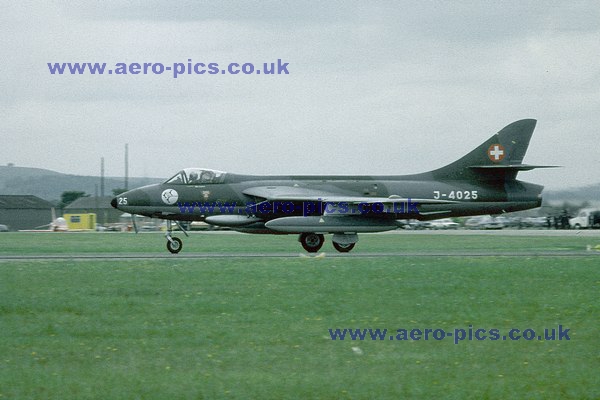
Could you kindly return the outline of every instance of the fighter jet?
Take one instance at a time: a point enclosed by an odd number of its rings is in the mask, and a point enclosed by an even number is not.
[[[112,199],[111,206],[128,213],[167,220],[167,249],[173,254],[182,250],[182,240],[172,235],[174,222],[187,235],[180,222],[185,221],[200,221],[246,233],[273,234],[298,234],[301,245],[308,252],[318,252],[324,244],[324,234],[333,234],[331,239],[335,249],[340,252],[348,252],[354,248],[360,233],[379,232],[397,229],[406,219],[429,220],[452,217],[506,213],[534,208],[541,206],[543,186],[516,180],[517,172],[555,166],[527,165],[522,162],[537,120],[525,119],[508,125],[471,152],[446,166],[424,173],[408,175],[364,176],[321,176],[243,175],[202,168],[185,168],[164,182],[127,191]]]

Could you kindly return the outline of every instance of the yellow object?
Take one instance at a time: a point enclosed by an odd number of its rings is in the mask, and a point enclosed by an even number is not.
[[[86,214],[64,214],[63,217],[65,218],[69,230],[96,230],[96,213],[88,213]]]

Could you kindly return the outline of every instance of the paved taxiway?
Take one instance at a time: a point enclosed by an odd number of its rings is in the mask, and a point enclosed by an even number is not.
[[[515,236],[520,237],[524,236],[561,237],[595,237],[600,238],[600,229],[582,230],[577,230],[573,229],[569,230],[541,229],[513,229],[481,230],[453,229],[443,230],[410,230],[399,229],[391,231],[370,233],[367,235],[432,235],[469,236]],[[191,235],[247,235],[249,234],[228,230],[220,231],[197,231],[187,232]],[[157,232],[140,232],[140,234],[154,234]],[[179,231],[174,231],[174,234],[179,234]]]
[[[529,237],[533,236],[550,237],[595,237],[600,238],[600,229],[586,230],[578,230],[532,229],[512,229],[490,230],[469,230],[457,229],[455,230],[399,230],[388,232],[384,232],[381,234],[388,234],[439,235],[468,236],[512,236],[521,237],[525,236]]]

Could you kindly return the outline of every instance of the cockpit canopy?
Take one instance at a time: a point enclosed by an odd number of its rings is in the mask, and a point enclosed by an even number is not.
[[[180,171],[164,183],[173,184],[198,185],[220,183],[222,182],[226,173],[222,171],[202,168],[187,168]]]

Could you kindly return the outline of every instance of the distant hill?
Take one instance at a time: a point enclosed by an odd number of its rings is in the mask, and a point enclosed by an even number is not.
[[[85,176],[65,174],[45,169],[13,166],[0,166],[0,194],[9,195],[34,195],[49,201],[55,201],[60,199],[62,193],[66,191],[83,191],[90,195],[94,195],[97,184],[100,191],[100,177],[96,176]],[[123,178],[105,177],[105,195],[112,195],[112,189],[122,188],[124,184]],[[160,178],[133,178],[129,177],[129,187],[132,188],[159,182],[164,180]]]
[[[543,194],[543,198],[551,202],[558,202],[581,203],[583,202],[600,203],[600,183],[597,184],[574,188],[561,190],[544,190]]]

